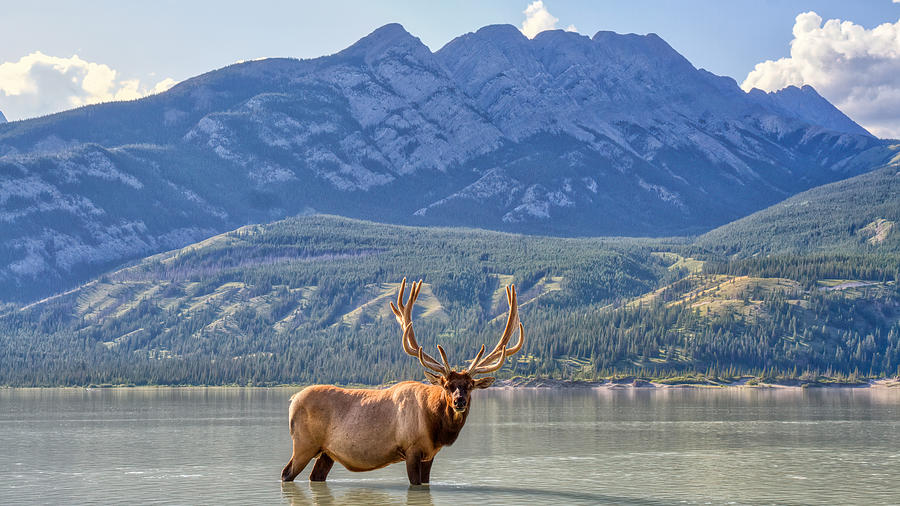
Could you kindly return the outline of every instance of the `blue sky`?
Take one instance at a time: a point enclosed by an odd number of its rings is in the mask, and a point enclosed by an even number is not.
[[[531,1],[459,1],[433,2],[411,1],[366,2],[335,0],[325,2],[269,1],[239,2],[206,0],[141,2],[97,0],[89,1],[4,1],[0,50],[0,110],[13,120],[104,99],[130,98],[163,89],[175,82],[241,60],[272,56],[311,57],[337,52],[385,23],[398,22],[435,51],[454,37],[488,24],[507,23],[521,28]],[[840,19],[868,31],[884,23],[900,25],[900,4],[891,0],[841,1],[797,1],[787,0],[583,1],[545,0],[540,9],[557,20],[556,28],[574,27],[581,34],[592,35],[599,30],[641,33],[656,32],[698,67],[735,78],[741,84],[761,62],[789,57],[798,15],[812,11],[823,20]],[[789,62],[765,68],[767,74],[753,81],[773,86],[808,79]],[[27,73],[41,65],[55,69],[66,79],[44,83]],[[92,91],[73,90],[69,83],[89,75]],[[32,86],[15,81],[32,77]],[[832,102],[841,102],[838,91],[832,93]],[[896,49],[900,60],[900,38]]]

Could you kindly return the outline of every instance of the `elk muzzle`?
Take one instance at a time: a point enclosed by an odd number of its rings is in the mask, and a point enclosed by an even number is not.
[[[467,392],[460,390],[453,391],[450,396],[451,398],[451,405],[454,410],[459,413],[463,412],[467,409],[468,405],[468,397]]]

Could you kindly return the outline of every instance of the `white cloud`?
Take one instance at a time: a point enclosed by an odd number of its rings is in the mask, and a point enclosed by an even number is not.
[[[877,136],[900,138],[900,19],[895,23],[885,23],[869,30],[850,21],[831,19],[823,24],[821,16],[811,11],[800,14],[796,17],[791,44],[791,56],[774,61],[770,60],[757,64],[742,84],[744,91],[755,87],[768,91],[778,90],[787,86],[809,84],[842,111]]]
[[[556,23],[560,20],[548,12],[542,0],[538,0],[531,3],[523,12],[526,17],[522,24],[521,32],[529,38],[533,38],[539,33],[546,30],[551,30],[556,28]],[[576,27],[571,24],[564,30],[573,32],[577,31]]]
[[[85,61],[76,55],[69,58],[64,58],[46,55],[38,51],[25,56],[14,62],[0,63],[0,109],[10,121],[43,115],[79,106],[107,101],[136,99],[154,93],[165,91],[177,82],[169,77],[149,86],[136,79],[119,80],[117,71],[104,64]]]

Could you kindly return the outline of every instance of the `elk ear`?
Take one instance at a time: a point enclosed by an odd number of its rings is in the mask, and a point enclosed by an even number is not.
[[[435,385],[442,386],[443,386],[443,377],[435,374],[433,374],[428,371],[424,371],[425,374],[430,383]]]
[[[492,385],[495,380],[495,377],[484,377],[474,381],[474,389],[483,389],[487,388]]]

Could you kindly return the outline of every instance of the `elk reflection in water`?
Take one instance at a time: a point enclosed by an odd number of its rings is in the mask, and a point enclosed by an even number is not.
[[[434,505],[429,487],[408,487],[405,492],[406,500],[404,504],[401,499],[403,492],[399,487],[394,489],[380,489],[369,486],[352,486],[348,488],[341,487],[335,491],[327,482],[311,482],[306,483],[282,482],[282,497],[284,501],[292,506],[311,506],[350,505],[405,504],[411,506],[430,506]]]

